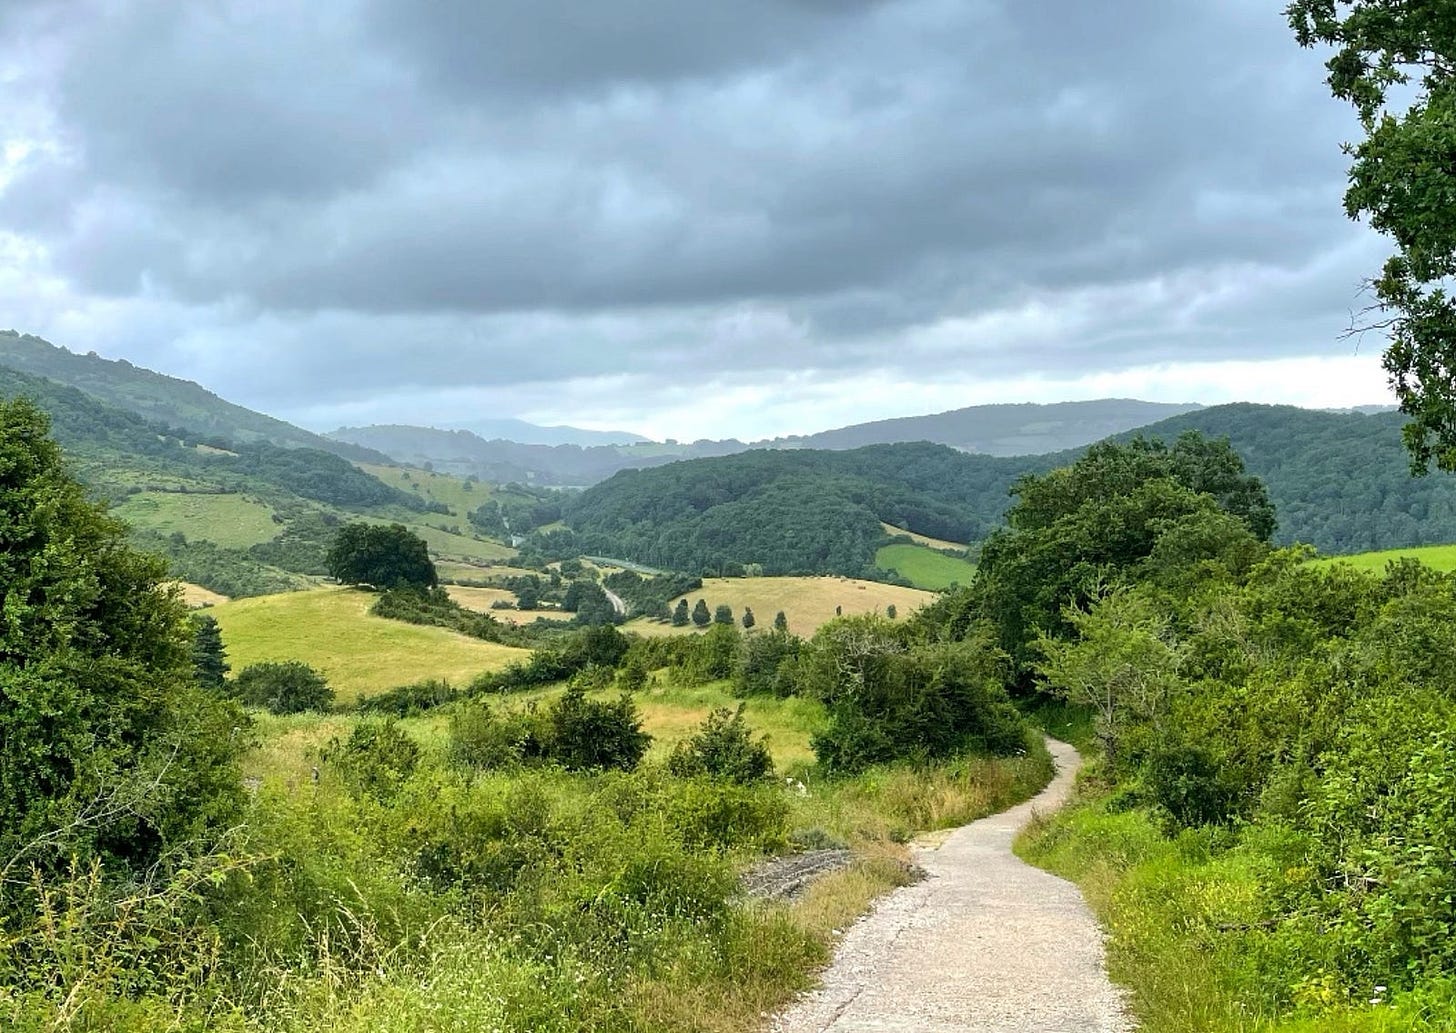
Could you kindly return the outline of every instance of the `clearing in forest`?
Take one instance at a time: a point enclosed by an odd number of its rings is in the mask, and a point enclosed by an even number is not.
[[[1445,572],[1456,570],[1456,545],[1433,545],[1403,548],[1350,555],[1321,557],[1313,561],[1317,565],[1328,566],[1336,564],[1347,564],[1358,570],[1382,573],[1389,562],[1402,558],[1413,558],[1434,569]]]
[[[933,591],[942,591],[954,584],[969,585],[975,576],[976,566],[968,560],[946,555],[926,546],[900,543],[883,547],[876,553],[876,567],[893,572],[908,580],[918,588]]]
[[[229,549],[243,549],[273,539],[282,529],[274,520],[273,510],[266,504],[241,494],[232,493],[174,492],[144,492],[131,496],[111,510],[112,514],[134,527],[167,535],[180,531],[191,541],[206,540]]]

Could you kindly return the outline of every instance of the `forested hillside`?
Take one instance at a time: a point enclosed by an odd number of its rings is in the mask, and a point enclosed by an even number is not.
[[[968,543],[984,537],[1004,513],[1007,490],[1019,474],[1045,467],[1049,459],[1013,460],[963,454],[945,446],[922,443],[877,446],[842,452],[810,450],[758,450],[724,458],[681,462],[653,470],[624,472],[580,495],[564,514],[585,552],[619,556],[660,567],[695,571],[737,564],[759,563],[766,573],[835,573],[873,576],[873,554],[886,537],[881,522],[935,538]]]
[[[1169,440],[1190,428],[1211,436],[1227,436],[1252,473],[1265,481],[1280,522],[1275,540],[1280,543],[1306,542],[1333,554],[1456,541],[1456,478],[1441,473],[1417,478],[1409,473],[1409,457],[1400,438],[1404,417],[1397,412],[1337,413],[1242,403],[1211,408],[1162,421],[1139,432]]]
[[[367,514],[414,523],[443,508],[385,483],[337,455],[309,447],[283,448],[261,440],[240,444],[151,421],[129,411],[106,404],[73,387],[0,368],[0,398],[30,397],[49,415],[56,438],[93,492],[105,496],[132,526],[134,542],[169,558],[176,575],[227,595],[249,595],[295,587],[299,575],[322,574],[324,549],[342,515]]]
[[[195,383],[145,369],[122,360],[110,361],[94,354],[79,355],[32,335],[0,330],[0,379],[8,369],[36,376],[79,389],[94,398],[152,421],[239,443],[261,441],[284,447],[305,447],[330,452],[355,461],[385,461],[382,454],[305,431],[286,422],[231,403]]]
[[[885,540],[870,525],[879,521],[936,538],[975,543],[999,522],[1012,501],[1009,492],[1019,478],[1071,462],[1080,452],[1013,458],[983,457],[923,443],[876,446],[848,451],[756,450],[729,457],[678,462],[657,469],[624,472],[582,494],[565,515],[587,551],[695,572],[735,564],[762,564],[766,572],[828,572],[864,576],[873,572],[873,550]],[[1279,522],[1273,540],[1283,545],[1302,541],[1331,554],[1456,541],[1456,480],[1442,474],[1412,478],[1399,433],[1403,419],[1398,413],[1337,413],[1236,403],[1184,414],[1120,436],[1124,440],[1141,435],[1169,443],[1188,430],[1228,438],[1251,472],[1265,482]]]

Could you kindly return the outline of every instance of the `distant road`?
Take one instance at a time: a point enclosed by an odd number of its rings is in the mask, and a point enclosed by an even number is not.
[[[627,606],[623,599],[609,589],[603,588],[604,593],[614,608],[617,614],[624,617],[627,615]]]

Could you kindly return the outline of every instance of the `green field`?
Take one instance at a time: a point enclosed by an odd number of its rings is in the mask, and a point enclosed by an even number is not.
[[[428,501],[440,502],[450,507],[452,514],[462,519],[492,496],[493,490],[489,484],[468,481],[460,477],[413,468],[367,464],[357,464],[361,469],[393,487],[415,494]]]
[[[967,560],[947,556],[928,547],[901,543],[883,547],[876,553],[876,566],[880,569],[894,572],[907,579],[917,588],[932,591],[942,591],[953,584],[966,585],[975,577],[976,566]]]
[[[267,661],[303,660],[324,674],[342,702],[426,678],[442,678],[461,685],[484,671],[497,670],[527,655],[526,650],[484,642],[439,628],[419,626],[375,617],[367,612],[376,597],[364,592],[337,587],[226,602],[208,611],[219,621],[229,661],[236,672],[251,664]]]
[[[190,540],[207,540],[226,548],[242,549],[273,539],[281,529],[273,520],[273,510],[262,502],[241,494],[216,494],[157,492],[145,492],[132,496],[112,510],[113,514],[135,527],[168,535],[180,531]]]
[[[1402,558],[1413,558],[1434,569],[1447,572],[1456,570],[1456,545],[1434,545],[1363,553],[1345,556],[1321,557],[1311,562],[1320,565],[1346,564],[1362,571],[1383,572],[1389,562]]]

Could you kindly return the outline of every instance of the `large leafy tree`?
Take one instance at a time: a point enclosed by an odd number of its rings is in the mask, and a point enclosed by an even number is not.
[[[1010,655],[1024,679],[1037,655],[1034,642],[1042,635],[1069,636],[1066,608],[1084,605],[1107,585],[1129,577],[1149,576],[1168,567],[1172,554],[1180,564],[1209,563],[1245,565],[1258,556],[1275,528],[1274,512],[1261,481],[1245,473],[1242,461],[1226,441],[1189,432],[1171,446],[1148,440],[1093,445],[1074,465],[1022,479],[1013,490],[1018,499],[1007,515],[1008,526],[989,537],[982,548],[976,585],[965,594],[966,612],[942,615],[964,635],[973,612],[988,619],[996,629],[998,644]],[[942,605],[954,609],[955,599]]]
[[[1371,326],[1389,331],[1390,342],[1383,361],[1404,413],[1412,418],[1404,432],[1415,470],[1425,471],[1433,460],[1441,470],[1456,471],[1456,300],[1449,291],[1456,270],[1456,7],[1436,0],[1295,0],[1286,11],[1300,44],[1333,46],[1327,81],[1334,95],[1354,105],[1364,129],[1364,140],[1346,148],[1352,159],[1345,209],[1352,218],[1367,217],[1373,227],[1393,239],[1395,250],[1372,285],[1376,307],[1384,316]]]
[[[368,586],[384,589],[407,587],[432,588],[438,584],[437,572],[429,556],[427,544],[402,524],[384,525],[353,523],[340,529],[326,559],[329,574],[342,583]]]
[[[61,863],[68,856],[95,854],[118,862],[149,863],[171,848],[192,841],[232,816],[240,802],[240,782],[235,763],[243,720],[235,707],[200,690],[194,677],[192,626],[161,561],[128,547],[125,527],[92,502],[68,472],[45,415],[28,400],[0,401],[0,888],[34,865]]]

